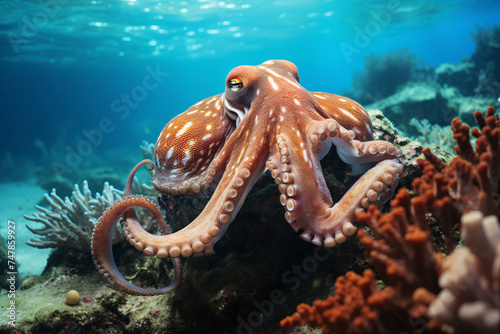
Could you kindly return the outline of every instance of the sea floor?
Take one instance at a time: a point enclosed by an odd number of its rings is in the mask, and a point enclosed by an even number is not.
[[[22,277],[29,275],[40,275],[46,266],[47,259],[52,249],[39,249],[26,245],[26,241],[35,236],[25,227],[28,223],[32,226],[41,227],[36,222],[29,222],[22,216],[26,214],[31,215],[35,210],[35,206],[43,201],[43,197],[45,190],[38,186],[35,179],[29,179],[24,181],[0,183],[0,192],[2,199],[0,202],[0,215],[1,219],[0,234],[6,241],[9,221],[15,224],[10,223],[11,226],[15,226],[15,261],[18,268],[17,273]]]

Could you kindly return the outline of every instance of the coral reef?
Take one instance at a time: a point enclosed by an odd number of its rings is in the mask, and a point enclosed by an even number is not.
[[[55,188],[50,194],[45,194],[44,198],[51,208],[47,208],[37,205],[35,208],[41,213],[35,213],[31,216],[25,215],[25,219],[43,224],[41,228],[37,228],[27,225],[28,230],[37,235],[37,238],[30,239],[27,244],[33,247],[42,248],[48,248],[67,247],[86,252],[90,251],[90,241],[92,232],[95,224],[106,208],[122,197],[123,191],[118,190],[105,181],[102,194],[98,193],[93,196],[86,181],[83,182],[82,192],[77,184],[75,185],[71,198],[66,197],[64,200],[56,194]],[[114,238],[115,242],[122,240],[123,237],[119,227],[117,225]],[[152,219],[143,219],[145,229],[151,229],[153,225]]]
[[[498,221],[500,214],[500,121],[491,106],[484,116],[478,110],[474,115],[479,126],[471,131],[476,140],[476,149],[471,146],[468,126],[455,118],[452,123],[453,137],[457,142],[456,151],[459,156],[453,159],[448,166],[427,149],[423,151],[427,160],[418,160],[424,174],[413,181],[412,185],[418,196],[411,199],[408,191],[402,188],[391,203],[392,211],[384,215],[372,205],[367,212],[358,213],[357,221],[370,230],[358,229],[358,235],[365,246],[367,259],[371,262],[386,286],[384,290],[377,288],[372,271],[367,271],[361,276],[351,273],[337,279],[335,286],[336,294],[325,301],[317,300],[311,306],[300,304],[295,314],[282,320],[281,325],[287,327],[308,324],[322,328],[325,333],[392,333],[403,330],[409,333],[441,333],[498,332],[500,321],[499,259],[498,255],[500,235]],[[435,217],[441,220],[446,249],[451,255],[445,261],[443,254],[433,252],[442,237],[430,228]],[[459,227],[460,218],[464,222],[462,228],[465,246],[454,252],[453,227]],[[492,216],[483,219],[483,214]]]

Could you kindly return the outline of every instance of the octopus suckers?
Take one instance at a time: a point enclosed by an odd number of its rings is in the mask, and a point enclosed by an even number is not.
[[[193,249],[189,246],[184,246],[181,250],[181,252],[180,250],[182,256],[185,257],[190,257],[193,253]]]
[[[212,238],[209,234],[204,234],[203,236],[202,234],[201,241],[202,242],[205,244],[207,244],[211,242]]]
[[[347,237],[341,233],[337,233],[339,234],[336,234],[335,238],[335,242],[338,244],[340,244],[344,243],[347,239]]]
[[[159,250],[156,255],[159,258],[166,258],[168,257],[168,253],[166,249],[163,248]]]
[[[237,187],[241,187],[244,183],[243,179],[239,177],[237,177],[234,182],[235,186]]]
[[[231,216],[228,214],[221,214],[219,218],[221,223],[225,225],[230,223],[231,221]]]
[[[367,193],[368,200],[369,199],[371,202],[375,202],[378,198],[378,194],[377,192],[373,190],[369,190]]]
[[[281,177],[281,178],[284,183],[291,183],[293,182],[293,178],[291,174],[287,173],[283,173]]]
[[[146,246],[148,247],[144,248],[143,253],[148,256],[152,256],[156,255],[154,253],[154,248],[150,246]]]
[[[324,241],[323,244],[327,247],[331,248],[336,246],[336,243],[333,237],[331,236],[327,236]]]
[[[392,175],[388,174],[387,174],[383,176],[383,183],[389,186],[390,185],[392,184],[394,179]]]
[[[178,246],[174,246],[170,248],[169,252],[171,257],[179,257],[180,253],[181,255],[181,250]]]
[[[281,194],[279,198],[280,200],[281,205],[284,206],[286,205],[286,201],[287,199],[285,195],[283,194]]]
[[[285,215],[285,220],[290,224],[291,224],[296,221],[295,220],[292,213],[288,211],[286,211],[284,217]]]
[[[209,231],[209,235],[212,237],[216,237],[220,232],[220,229],[216,226],[212,226],[214,227],[211,227]]]
[[[195,253],[199,253],[203,251],[205,247],[203,243],[201,241],[197,241],[192,244],[192,249]]]
[[[238,193],[236,189],[232,188],[228,191],[228,197],[232,198],[233,199],[237,197]]]
[[[234,211],[235,207],[234,203],[231,201],[226,201],[223,206],[224,211],[225,211],[229,213],[232,213],[230,212]]]
[[[356,232],[356,228],[352,223],[348,222],[347,222],[343,225],[342,229],[342,233],[347,236],[352,236]]]
[[[251,175],[251,173],[249,169],[247,168],[243,168],[240,173],[240,175],[244,178],[249,178]]]

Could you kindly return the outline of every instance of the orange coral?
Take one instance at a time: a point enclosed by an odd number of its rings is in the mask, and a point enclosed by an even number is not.
[[[280,324],[285,327],[290,327],[307,324],[321,328],[326,333],[395,333],[402,330],[412,333],[421,330],[424,325],[428,327],[427,309],[439,290],[437,280],[442,256],[434,254],[425,212],[424,201],[418,198],[411,200],[408,191],[401,189],[391,203],[393,211],[384,215],[373,205],[368,211],[358,214],[357,218],[360,223],[368,227],[383,238],[379,240],[375,240],[362,230],[358,230],[358,236],[367,249],[365,253],[387,285],[383,291],[376,286],[374,274],[371,270],[366,270],[361,277],[353,272],[348,272],[345,277],[339,277],[335,284],[335,296],[328,297],[325,301],[317,300],[310,306],[303,304],[299,305],[295,314],[284,319]]]
[[[442,288],[437,283],[442,270],[443,255],[434,253],[426,213],[430,212],[443,222],[443,231],[449,252],[453,251],[454,245],[451,236],[453,226],[458,226],[461,215],[472,210],[480,210],[485,215],[500,215],[500,120],[491,106],[484,115],[477,110],[474,115],[479,126],[471,131],[476,140],[476,149],[471,145],[469,127],[456,118],[452,121],[452,128],[457,145],[455,149],[458,155],[449,165],[445,164],[428,149],[423,150],[426,160],[418,160],[423,175],[413,181],[412,185],[418,197],[411,199],[407,190],[401,189],[391,203],[392,211],[384,215],[374,206],[356,216],[358,221],[380,236],[380,240],[375,239],[360,229],[358,236],[367,249],[365,254],[387,286],[383,291],[376,286],[373,272],[368,270],[361,276],[349,271],[344,277],[338,277],[335,286],[336,294],[323,301],[317,300],[310,306],[303,304],[299,305],[295,314],[282,320],[281,325],[287,327],[308,324],[321,328],[326,333],[393,333],[404,331],[411,333],[439,333],[441,329],[438,322],[427,317],[427,310]]]
[[[463,214],[471,210],[479,210],[485,215],[500,215],[500,198],[499,194],[500,180],[500,122],[493,107],[488,107],[485,117],[477,110],[474,115],[480,129],[474,127],[471,132],[476,139],[476,150],[472,146],[469,134],[469,127],[456,118],[452,122],[453,137],[457,142],[456,151],[459,156],[453,159],[449,166],[440,161],[427,147],[423,152],[427,160],[419,159],[418,162],[423,172],[422,176],[413,181],[412,186],[416,192],[425,200],[426,204],[435,217],[443,221],[443,231],[448,243],[448,250],[451,251],[454,247],[451,236],[451,228],[458,225]]]

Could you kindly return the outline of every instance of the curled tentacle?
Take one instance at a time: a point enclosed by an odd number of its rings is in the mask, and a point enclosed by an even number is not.
[[[131,172],[129,176],[125,190],[125,196],[114,204],[103,214],[94,228],[91,241],[92,254],[96,268],[103,279],[108,286],[116,290],[138,295],[155,295],[164,294],[172,291],[179,285],[181,278],[181,264],[179,259],[172,259],[174,270],[174,279],[170,285],[166,287],[158,289],[146,289],[138,287],[128,282],[118,270],[114,261],[112,251],[112,238],[116,223],[123,216],[125,220],[128,224],[136,224],[141,226],[134,211],[134,207],[143,207],[150,211],[159,226],[161,233],[165,235],[171,233],[158,207],[151,201],[141,196],[131,196],[132,182],[133,178],[138,168],[147,163],[153,164],[150,160],[145,160],[137,164]],[[147,250],[143,250],[139,244],[132,244],[138,249],[148,255]]]

